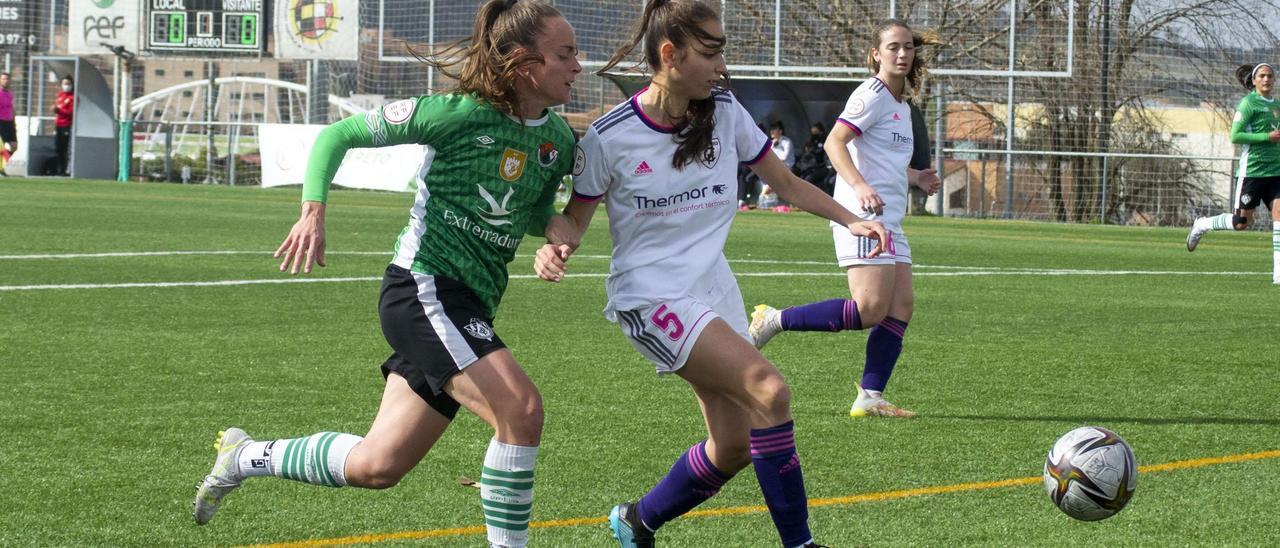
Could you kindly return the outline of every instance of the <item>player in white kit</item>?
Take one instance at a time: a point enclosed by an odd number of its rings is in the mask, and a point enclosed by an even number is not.
[[[600,200],[605,196],[613,245],[605,316],[617,323],[634,347],[654,363],[659,374],[676,374],[691,384],[705,417],[709,436],[683,454],[660,483],[638,501],[615,506],[609,518],[614,537],[625,547],[653,546],[655,530],[713,496],[737,472],[752,463],[783,547],[815,546],[808,527],[807,501],[793,434],[789,389],[778,370],[750,345],[743,301],[722,250],[736,211],[736,171],[744,162],[791,203],[844,226],[850,233],[876,241],[886,238],[881,223],[861,220],[812,185],[794,176],[770,150],[769,140],[731,93],[721,89],[726,76],[724,30],[714,9],[696,0],[648,1],[636,35],[605,65],[612,68],[643,40],[645,61],[653,72],[652,84],[593,123],[575,152],[574,195],[564,213],[584,232]],[[573,246],[548,244],[538,251],[534,268],[543,279],[560,281]],[[878,244],[867,255],[880,253]]]
[[[827,300],[781,310],[759,304],[753,313],[750,333],[757,348],[761,348],[780,331],[837,331],[870,328],[863,376],[856,386],[857,396],[849,414],[855,417],[871,416],[909,418],[916,414],[887,402],[882,395],[902,348],[902,339],[914,309],[911,250],[902,226],[908,199],[908,184],[914,184],[932,196],[941,185],[935,170],[909,170],[914,141],[910,109],[905,96],[918,89],[926,72],[924,58],[916,56],[916,48],[934,41],[914,32],[901,20],[887,20],[874,32],[868,53],[868,65],[875,75],[853,91],[824,146],[838,174],[834,198],[863,218],[881,220],[890,236],[881,255],[868,253],[879,243],[851,233],[839,226],[832,227],[838,264],[846,269],[852,298]]]

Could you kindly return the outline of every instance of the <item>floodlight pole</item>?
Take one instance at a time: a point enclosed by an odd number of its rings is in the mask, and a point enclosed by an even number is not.
[[[781,0],[775,0],[774,15],[775,15],[774,30],[774,67],[780,67],[781,63],[781,26],[782,22],[781,11]],[[773,75],[776,77],[781,74],[775,70]]]
[[[132,122],[129,109],[130,85],[129,74],[131,62],[137,55],[120,45],[101,44],[114,54],[113,92],[113,115],[118,125],[118,141],[117,181],[127,182],[131,168],[132,146]]]
[[[435,37],[436,17],[436,9],[435,0],[429,1],[428,44],[428,52],[434,58],[436,54],[436,41]],[[435,93],[435,66],[432,64],[428,64],[427,77],[427,95],[431,95]]]
[[[216,119],[214,111],[215,105],[216,75],[216,67],[214,61],[210,60],[206,62],[208,77],[205,99],[206,143],[206,172],[203,184],[209,184],[216,183],[213,173],[213,165],[215,141],[215,131],[213,123]]]
[[[1016,10],[1017,0],[1011,0],[1009,4],[1009,39],[1007,95],[1006,145],[1005,172],[1006,192],[1004,212],[1004,217],[1010,220],[1013,216],[1014,185],[1013,170],[1013,148],[1015,117],[1015,89],[1013,72],[1015,68],[1015,40],[1017,8]]]
[[[945,143],[945,121],[946,115],[943,94],[944,87],[937,83],[935,93],[936,116],[935,127],[936,152],[934,157],[936,164],[936,170],[941,184],[936,195],[935,214],[940,217],[944,215],[944,208],[943,201],[947,196],[945,184],[945,161],[943,155],[943,150]]]
[[[120,89],[121,59],[119,55],[115,55],[113,63],[112,101],[113,107],[113,113],[117,121],[121,120],[121,112],[119,107],[120,103],[119,99]],[[103,45],[110,48],[110,45]]]
[[[1100,114],[1103,114],[1100,121],[1101,127],[1101,136],[1105,137],[1109,147],[1110,139],[1111,118],[1107,114],[1110,100],[1109,85],[1110,43],[1111,39],[1110,0],[1102,0],[1102,24],[1103,28],[1101,70],[1101,95]],[[1104,156],[1102,163],[1101,183],[1100,220],[1104,225],[1106,221],[1107,192],[1108,188],[1108,165]]]

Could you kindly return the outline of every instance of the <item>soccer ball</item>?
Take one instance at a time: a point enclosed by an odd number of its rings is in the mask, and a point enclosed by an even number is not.
[[[1058,439],[1048,454],[1043,471],[1044,485],[1049,498],[1062,512],[1075,519],[1089,521],[1105,519],[1119,512],[1128,503],[1136,488],[1137,466],[1135,457],[1128,443],[1112,431],[1098,427],[1087,426],[1074,429]]]

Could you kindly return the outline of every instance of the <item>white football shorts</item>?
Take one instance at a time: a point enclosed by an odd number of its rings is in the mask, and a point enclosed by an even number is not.
[[[717,299],[708,294],[702,299],[689,296],[655,303],[635,309],[615,312],[610,319],[617,323],[630,343],[643,355],[652,362],[660,375],[673,373],[685,364],[700,334],[713,319],[720,318],[746,340],[750,340],[748,333],[748,322],[742,297],[735,284],[731,291],[726,291]],[[710,305],[703,300],[715,300]]]
[[[852,235],[846,227],[832,227],[836,255],[839,266],[844,267],[863,265],[891,265],[897,263],[912,264],[912,257],[908,241],[904,232],[888,230],[889,240],[880,255],[868,259],[868,255],[876,248],[876,239]]]

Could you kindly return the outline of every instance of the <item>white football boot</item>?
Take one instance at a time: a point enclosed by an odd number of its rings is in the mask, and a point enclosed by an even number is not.
[[[1186,247],[1189,252],[1194,252],[1199,242],[1204,235],[1209,232],[1209,223],[1201,221],[1206,221],[1209,219],[1197,219],[1190,230],[1186,242]]]
[[[779,310],[764,304],[758,304],[752,313],[748,333],[755,347],[761,349],[777,334],[782,331],[781,320],[781,315]]]
[[[850,411],[850,416],[855,418],[874,417],[899,418],[914,418],[916,413],[899,407],[887,401],[881,396],[873,396],[855,383],[858,395]]]
[[[236,428],[229,428],[224,431],[220,431],[214,445],[217,456],[211,472],[199,483],[194,503],[193,517],[198,525],[203,525],[209,522],[217,511],[223,498],[240,485],[243,478],[240,474],[237,459],[240,449],[253,441],[243,430]]]

